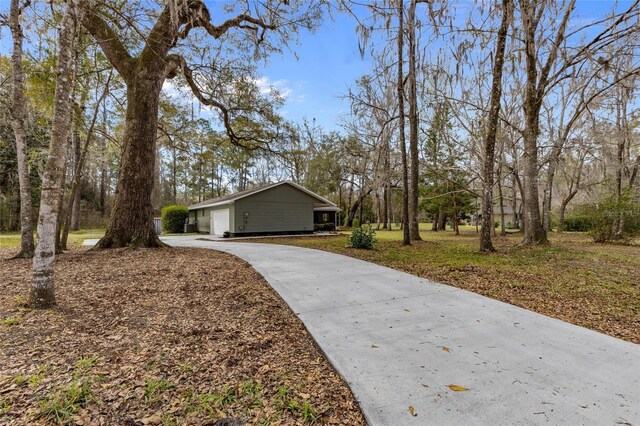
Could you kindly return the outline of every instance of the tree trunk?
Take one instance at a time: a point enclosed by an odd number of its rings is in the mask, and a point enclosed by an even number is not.
[[[459,229],[458,212],[457,202],[455,194],[454,194],[452,198],[453,204],[453,224],[455,235],[458,236],[460,235]]]
[[[110,223],[105,235],[95,246],[101,249],[130,246],[159,247],[164,246],[155,233],[153,225],[153,213],[152,198],[154,182],[154,172],[159,95],[165,78],[163,69],[151,69],[144,66],[127,85],[127,106],[122,157]]]
[[[15,257],[31,258],[34,253],[33,220],[30,175],[28,163],[26,127],[25,123],[27,116],[27,106],[24,94],[24,87],[25,75],[22,63],[23,59],[23,51],[22,46],[24,37],[19,19],[21,12],[19,0],[11,0],[9,24],[13,40],[13,49],[11,58],[12,68],[12,99],[10,108],[11,124],[15,138],[20,196],[20,212],[21,246],[20,251]]]
[[[487,132],[484,149],[483,182],[482,213],[482,222],[480,240],[480,250],[486,252],[491,252],[495,251],[491,238],[491,232],[494,228],[492,221],[494,174],[496,137],[498,125],[502,87],[502,78],[507,35],[511,12],[511,0],[503,0],[502,5],[502,18],[496,46],[496,53],[493,67],[492,80],[492,86],[489,116],[487,122]]]
[[[410,217],[409,224],[410,238],[413,242],[421,240],[419,229],[418,213],[419,207],[419,172],[418,139],[419,115],[417,98],[416,65],[416,0],[410,0],[407,28],[409,45],[408,50],[409,61],[408,65],[409,105],[409,142],[411,174],[410,179],[410,196],[409,205]]]
[[[502,174],[500,171],[501,169],[499,168],[497,184],[498,188],[499,200],[500,214],[500,218],[501,236],[506,236],[505,220],[505,216],[504,201],[502,183]]]
[[[80,123],[76,123],[73,136],[74,162],[74,172],[72,184],[78,188],[74,191],[72,190],[70,194],[71,199],[70,210],[71,217],[70,222],[65,221],[65,228],[68,223],[70,230],[78,231],[80,227],[80,204],[81,198],[80,196],[81,192],[79,189],[82,169],[78,170],[78,165],[81,161],[81,156],[83,155],[80,135],[77,127]]]
[[[557,141],[554,145],[549,159],[549,163],[543,199],[543,209],[542,213],[543,221],[543,229],[548,233],[551,229],[551,209],[553,194],[553,184],[558,164],[560,158],[561,146],[560,142]]]
[[[447,217],[445,213],[441,211],[439,214],[438,223],[438,228],[443,231],[447,231],[446,230]]]
[[[56,240],[55,235],[58,218],[58,202],[61,189],[60,184],[66,160],[70,119],[70,95],[72,90],[74,78],[74,69],[73,56],[78,8],[78,0],[72,0],[67,3],[67,8],[63,21],[58,43],[59,47],[56,71],[56,83],[50,145],[42,180],[41,202],[37,229],[38,241],[35,251],[33,263],[33,278],[30,291],[29,306],[36,308],[49,308],[55,304],[54,268]]]
[[[558,233],[562,233],[564,230],[565,214],[568,203],[569,203],[575,194],[573,194],[563,200],[560,207],[559,214],[559,221],[557,231]]]
[[[391,229],[388,226],[389,219],[388,216],[388,195],[387,186],[386,183],[383,190],[383,194],[382,219],[383,224],[382,228],[387,230]]]
[[[106,103],[103,105],[102,124],[102,130],[104,133],[100,139],[100,173],[99,196],[99,203],[100,217],[103,218],[106,210],[106,195],[108,182],[107,181],[108,174],[107,161],[107,141],[106,137],[107,131],[107,108]]]
[[[399,125],[399,135],[402,163],[403,200],[402,211],[403,235],[403,245],[410,245],[410,232],[408,224],[409,222],[409,183],[407,157],[407,150],[405,136],[405,119],[404,96],[404,72],[403,68],[404,52],[404,4],[403,0],[398,0],[398,4],[397,8],[398,14],[397,55],[398,60],[397,71],[398,76],[397,87],[398,103]]]
[[[82,173],[93,135],[93,132],[101,104],[108,94],[109,85],[111,77],[111,74],[106,83],[102,96],[97,101],[90,125],[87,131],[86,137],[82,146],[80,144],[79,135],[76,143],[76,149],[80,149],[80,153],[76,158],[75,169],[69,199],[69,203],[65,211],[65,217],[60,246],[62,250],[67,250],[68,234],[70,229],[73,230],[73,224],[72,213],[73,205],[79,197],[81,183]]]
[[[353,221],[361,205],[366,197],[372,190],[370,189],[361,194],[356,200],[354,204],[350,208],[347,219],[346,226],[351,228],[353,225]],[[362,223],[359,224],[362,225]]]

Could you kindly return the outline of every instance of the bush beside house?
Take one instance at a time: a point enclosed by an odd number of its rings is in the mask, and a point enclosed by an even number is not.
[[[162,210],[162,225],[163,231],[170,233],[180,233],[184,232],[184,225],[188,217],[189,212],[187,206],[181,205],[171,205],[165,206]]]

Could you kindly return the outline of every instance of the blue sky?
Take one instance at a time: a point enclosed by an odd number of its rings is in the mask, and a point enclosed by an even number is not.
[[[355,19],[345,14],[336,14],[333,21],[325,20],[315,34],[305,33],[300,35],[299,45],[293,47],[298,56],[298,60],[290,53],[272,56],[266,66],[260,65],[259,72],[288,96],[283,112],[286,118],[293,120],[300,120],[304,117],[310,119],[315,118],[317,122],[327,128],[335,128],[338,115],[348,112],[349,103],[339,99],[339,95],[346,93],[348,87],[360,76],[371,70],[371,61],[360,57],[355,30]]]
[[[356,22],[354,18],[345,14],[334,14],[334,21],[326,20],[315,34],[305,33],[301,35],[299,45],[294,47],[299,59],[288,53],[280,56],[273,56],[268,64],[259,66],[260,73],[265,77],[263,83],[270,82],[287,95],[287,99],[283,112],[287,119],[297,121],[305,117],[309,119],[315,118],[317,123],[330,130],[338,128],[339,117],[350,109],[347,101],[339,98],[356,79],[371,70],[372,64],[369,58],[361,59],[358,47],[358,39],[355,32]],[[610,12],[616,3],[614,0],[578,0],[573,16],[573,24],[583,24],[603,17]],[[456,5],[458,12],[464,11],[472,0],[458,0]],[[632,0],[622,0],[617,2],[619,10],[624,10],[631,5]]]

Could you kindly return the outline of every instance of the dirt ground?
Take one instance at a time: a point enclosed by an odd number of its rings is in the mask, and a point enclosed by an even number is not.
[[[122,425],[206,425],[227,417],[239,418],[253,425],[330,424],[357,425],[366,423],[349,389],[317,348],[302,324],[259,274],[248,265],[233,256],[209,250],[187,249],[125,249],[96,252],[76,249],[59,257],[56,265],[57,307],[50,311],[34,311],[25,307],[31,264],[30,260],[5,260],[12,251],[0,250],[0,424],[17,425],[35,424]]]

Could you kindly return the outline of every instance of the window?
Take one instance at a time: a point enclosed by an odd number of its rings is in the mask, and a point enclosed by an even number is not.
[[[204,209],[200,212],[202,212],[201,216],[204,216],[205,214],[205,210]]]
[[[327,221],[328,223],[329,218],[329,214],[327,213],[323,213],[322,216],[322,222],[326,223]]]

